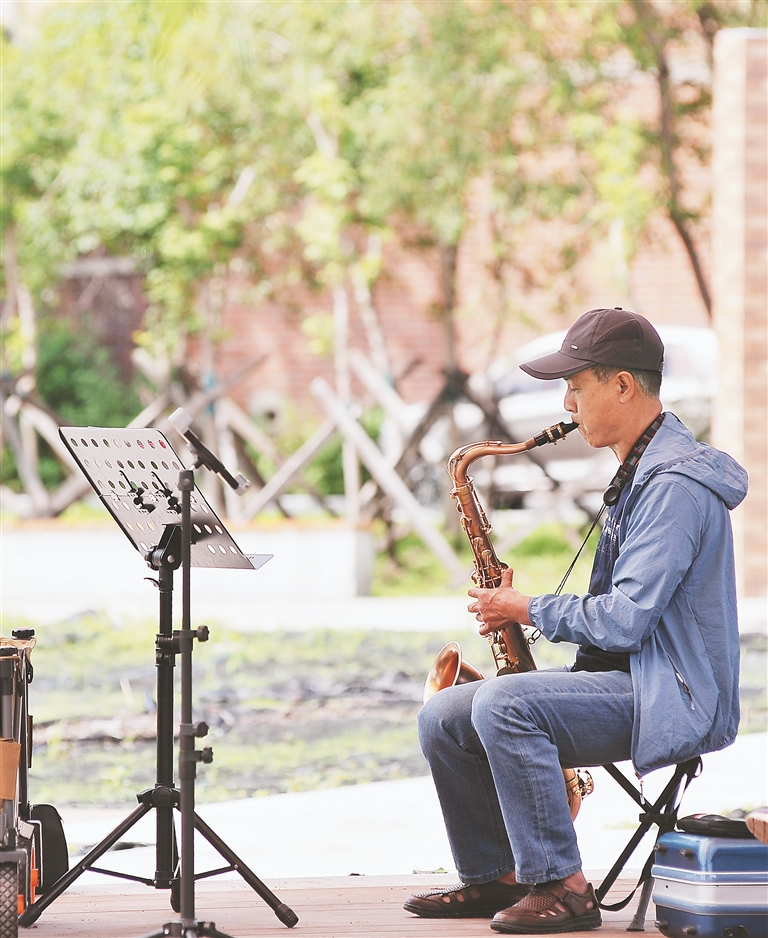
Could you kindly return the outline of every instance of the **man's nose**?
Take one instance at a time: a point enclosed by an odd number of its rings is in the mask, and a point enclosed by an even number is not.
[[[564,408],[567,412],[571,413],[575,413],[577,409],[571,394],[570,389],[566,391],[564,398]]]

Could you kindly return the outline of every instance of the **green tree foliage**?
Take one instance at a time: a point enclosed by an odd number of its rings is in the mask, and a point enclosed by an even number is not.
[[[321,4],[62,4],[51,7],[33,47],[5,50],[5,118],[10,145],[3,154],[5,221],[18,226],[20,261],[27,281],[38,294],[56,280],[60,263],[96,251],[137,256],[146,269],[150,327],[168,343],[195,325],[195,301],[200,285],[238,260],[260,284],[263,296],[298,278],[321,284],[340,283],[352,268],[369,285],[381,267],[369,238],[386,239],[394,228],[412,242],[439,247],[445,262],[447,314],[452,312],[456,250],[464,230],[471,185],[488,172],[519,204],[524,196],[523,172],[515,154],[538,141],[531,123],[543,96],[520,93],[531,84],[539,28],[532,23],[528,3],[357,3],[335,0]],[[516,138],[511,126],[517,114],[528,129]]]
[[[407,43],[398,57],[390,81],[372,94],[371,107],[380,116],[371,131],[370,154],[365,170],[367,196],[387,218],[397,218],[409,241],[436,249],[441,261],[443,296],[442,316],[446,339],[446,365],[456,365],[454,325],[457,250],[469,220],[472,189],[484,176],[498,192],[514,193],[514,200],[521,209],[525,199],[524,172],[518,156],[527,144],[515,131],[516,122],[528,126],[533,114],[530,87],[536,64],[530,51],[536,31],[528,15],[530,5],[522,3],[443,4],[429,3],[407,4]]]
[[[595,193],[590,216],[596,222],[622,221],[624,227],[626,260],[630,260],[653,209],[664,209],[686,249],[706,309],[712,311],[709,287],[700,254],[700,224],[710,209],[708,188],[689,184],[696,171],[708,166],[710,155],[709,123],[712,97],[712,48],[716,32],[727,27],[765,27],[768,23],[768,6],[761,0],[682,0],[672,3],[655,0],[628,0],[616,3],[581,3],[577,0],[563,4],[561,13],[568,16],[573,26],[568,54],[559,60],[550,57],[550,69],[568,89],[565,99],[572,116],[571,130],[576,147],[585,155],[585,179]],[[655,86],[655,105],[650,114],[639,109],[635,91],[644,78]]]
[[[286,205],[284,162],[275,161],[266,137],[279,130],[279,109],[265,122],[259,97],[242,81],[246,62],[231,55],[228,32],[237,25],[221,19],[215,4],[200,17],[192,4],[181,23],[158,16],[155,8],[175,5],[132,2],[120,4],[55,5],[44,19],[41,36],[32,49],[7,49],[4,84],[8,144],[3,152],[5,222],[18,224],[20,264],[32,289],[57,282],[60,263],[95,251],[136,256],[144,267],[150,306],[149,323],[168,346],[195,324],[195,289],[220,266],[229,263],[243,243],[244,229]],[[231,197],[243,169],[251,165],[258,181],[237,205]]]
[[[38,345],[36,396],[41,399],[63,426],[125,426],[141,409],[137,388],[123,379],[113,361],[109,350],[99,343],[91,330],[74,330],[66,320],[56,319],[43,322]],[[46,486],[56,486],[64,480],[61,466],[46,443],[41,443],[39,468],[40,476]],[[9,452],[3,451],[0,461],[0,482],[16,491],[22,489],[14,459]]]
[[[92,333],[85,331],[74,331],[65,321],[58,320],[45,324],[39,344],[39,372],[37,390],[47,403],[68,426],[125,426],[140,409],[140,403],[135,389],[122,379],[107,349],[97,343]]]
[[[346,281],[369,287],[381,270],[379,243],[394,235],[403,243],[438,251],[443,262],[446,334],[451,359],[456,253],[467,225],[469,204],[479,179],[488,187],[500,274],[537,219],[555,219],[563,226],[560,263],[571,264],[620,220],[629,256],[654,207],[664,206],[697,265],[694,230],[705,206],[692,199],[680,170],[683,159],[706,159],[710,80],[705,61],[718,28],[765,24],[766,4],[747,0],[619,0],[607,4],[560,0],[434,0],[219,3],[119,2],[52,3],[40,16],[35,40],[3,48],[2,225],[14,228],[19,268],[35,296],[53,304],[61,263],[95,252],[133,255],[143,266],[151,306],[147,322],[150,339],[183,350],[183,336],[204,324],[215,343],[215,317],[200,299],[225,293],[229,275],[247,273],[259,297],[271,296],[288,306],[293,285],[326,286]],[[657,82],[658,115],[639,115],[631,94],[638,74]],[[692,50],[704,66],[697,74],[674,75],[671,63]]]

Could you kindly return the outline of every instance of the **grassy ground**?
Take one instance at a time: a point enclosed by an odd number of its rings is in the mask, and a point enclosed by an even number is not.
[[[465,635],[358,631],[246,634],[216,629],[212,641],[195,646],[195,720],[203,720],[212,728],[204,744],[214,746],[215,761],[198,772],[197,795],[201,802],[420,775],[427,771],[416,740],[415,725],[424,679],[431,663],[444,641],[459,637],[476,667],[492,672],[492,659],[484,641]],[[57,803],[123,803],[154,782],[154,624],[117,628],[101,617],[87,617],[60,627],[39,628],[31,696],[36,728],[32,780],[35,800]],[[547,657],[563,661],[564,651],[550,646]]]
[[[434,656],[446,641],[459,638],[469,661],[487,674],[493,674],[493,661],[485,641],[478,636],[409,632],[369,632],[362,621],[359,630],[247,634],[216,627],[209,642],[196,644],[194,659],[194,720],[204,720],[212,729],[202,745],[214,747],[214,763],[199,768],[195,795],[202,802],[421,775],[428,771],[417,744],[415,725],[424,679]],[[38,644],[32,655],[35,673],[29,696],[36,727],[31,783],[33,801],[58,804],[124,804],[155,782],[155,621],[117,627],[103,616],[88,616],[37,629]],[[520,572],[515,577],[521,589],[533,593],[553,590],[573,553],[556,528],[538,531],[506,560]],[[380,594],[420,595],[432,591],[445,594],[444,573],[418,543],[410,539],[399,544],[397,560],[380,558],[375,590]],[[743,732],[766,729],[765,640],[756,638],[743,645]],[[539,668],[572,661],[573,649],[539,641],[533,649]],[[590,560],[585,557],[574,572],[567,589],[585,590]],[[5,621],[2,633],[29,623]]]
[[[521,591],[530,595],[554,592],[571,562],[581,538],[577,532],[563,529],[559,524],[546,524],[537,529],[511,551],[499,555],[515,572],[515,584]],[[377,558],[372,589],[373,595],[442,595],[465,592],[465,588],[451,589],[447,572],[414,535],[408,535],[398,540],[393,557],[383,551]],[[567,582],[566,591],[581,593],[587,589],[597,535],[593,534]],[[465,561],[467,570],[471,572],[473,561],[467,539],[462,535],[453,545],[460,557]],[[498,524],[500,531],[494,533],[503,542],[503,524]]]

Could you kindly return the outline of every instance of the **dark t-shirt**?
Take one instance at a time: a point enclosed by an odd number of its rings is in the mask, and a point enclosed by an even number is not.
[[[594,596],[607,593],[611,591],[613,569],[619,553],[618,531],[624,507],[630,488],[631,475],[626,481],[617,503],[610,508],[599,540],[594,559],[589,588],[589,593]],[[629,654],[607,652],[593,645],[586,645],[578,649],[572,671],[630,671]]]

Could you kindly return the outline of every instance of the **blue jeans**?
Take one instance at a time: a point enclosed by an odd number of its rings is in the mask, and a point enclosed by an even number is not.
[[[464,883],[484,883],[514,871],[520,883],[542,883],[562,879],[582,869],[561,767],[600,765],[630,759],[634,704],[631,674],[620,672],[572,672],[566,668],[513,674],[442,689],[423,708],[418,718],[421,747],[430,766],[441,806],[456,867]]]

